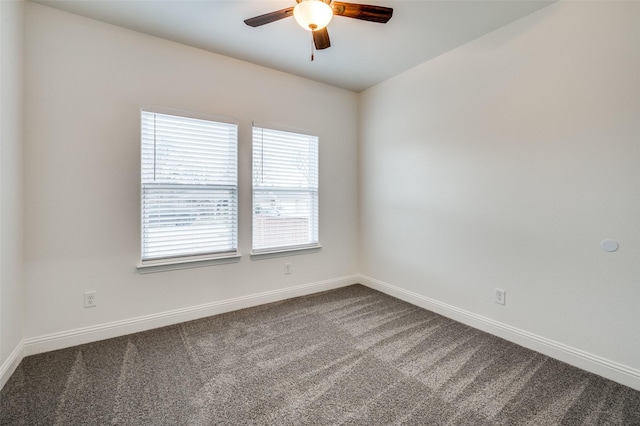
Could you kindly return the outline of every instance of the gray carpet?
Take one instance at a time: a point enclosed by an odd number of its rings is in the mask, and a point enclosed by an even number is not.
[[[182,324],[25,358],[0,394],[0,425],[248,425],[393,425],[640,425],[640,392],[586,372],[362,286],[355,286],[221,315]]]

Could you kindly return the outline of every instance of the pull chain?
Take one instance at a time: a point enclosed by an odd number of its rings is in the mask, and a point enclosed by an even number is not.
[[[314,45],[313,34],[312,32],[311,47],[311,62],[315,61],[314,60]]]

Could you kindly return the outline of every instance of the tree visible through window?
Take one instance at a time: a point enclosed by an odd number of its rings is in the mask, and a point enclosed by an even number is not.
[[[318,136],[272,129],[254,124],[253,131],[253,240],[252,247],[254,253],[312,247],[318,246]]]
[[[141,113],[142,169],[142,261],[193,256],[232,254],[237,251],[237,124],[226,122],[215,121],[207,117],[172,111],[166,114],[161,110],[143,109]]]

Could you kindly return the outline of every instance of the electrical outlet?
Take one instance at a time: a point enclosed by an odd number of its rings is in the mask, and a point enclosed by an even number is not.
[[[502,289],[496,288],[495,287],[495,291],[494,302],[498,304],[505,305],[506,301],[506,291]]]
[[[284,273],[287,274],[291,274],[292,272],[292,264],[290,263],[285,263],[284,266]]]
[[[96,293],[96,291],[89,291],[84,293],[84,307],[87,308],[93,307],[97,306]]]

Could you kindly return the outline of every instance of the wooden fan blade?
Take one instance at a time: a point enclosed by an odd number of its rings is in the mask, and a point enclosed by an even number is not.
[[[312,31],[314,43],[317,50],[321,50],[330,47],[330,41],[327,28],[326,27],[319,30]]]
[[[361,4],[347,3],[334,1],[332,4],[334,13],[334,15],[381,23],[387,23],[391,18],[393,13],[393,9],[387,7]]]
[[[253,27],[257,27],[266,24],[282,19],[292,16],[294,7],[288,8],[265,14],[244,20],[245,24]]]

